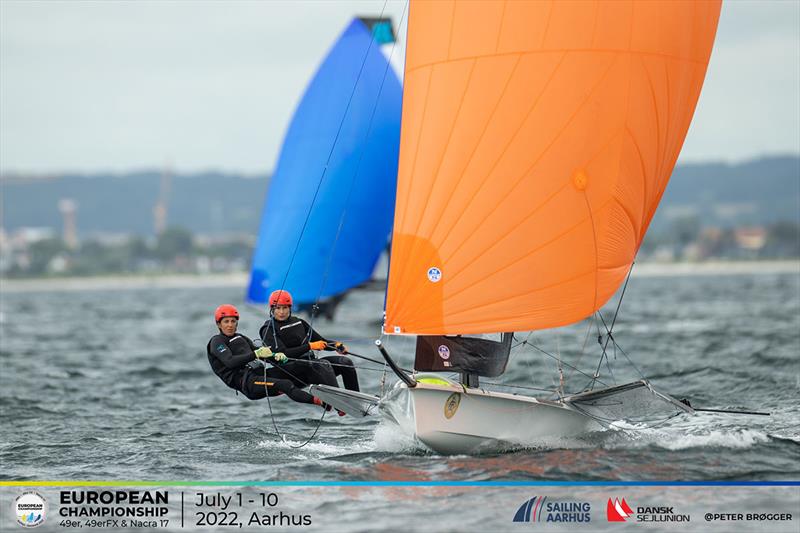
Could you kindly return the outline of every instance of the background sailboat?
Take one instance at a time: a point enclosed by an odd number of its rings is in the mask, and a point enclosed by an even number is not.
[[[573,435],[627,414],[625,406],[681,412],[692,410],[642,381],[550,400],[482,390],[477,379],[504,371],[510,343],[442,336],[541,329],[568,325],[592,315],[615,293],[627,275],[674,166],[697,103],[714,40],[721,2],[668,1],[638,2],[413,2],[410,6],[398,188],[384,327],[385,334],[419,335],[414,369],[461,372],[461,384],[431,375],[411,377],[393,366],[402,380],[381,402],[382,412],[436,451],[452,453],[471,452],[490,442],[529,444],[542,437]]]
[[[394,208],[402,85],[381,49],[381,44],[394,42],[391,20],[355,18],[346,28],[328,54],[308,86],[289,126],[275,172],[271,179],[253,258],[247,300],[263,304],[273,289],[284,288],[291,291],[297,304],[301,306],[340,296],[351,288],[369,280],[379,256],[386,249]]]

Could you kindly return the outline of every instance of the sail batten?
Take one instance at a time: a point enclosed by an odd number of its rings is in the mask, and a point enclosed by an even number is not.
[[[384,330],[388,333],[457,334],[539,329],[564,325],[583,319],[605,304],[624,280],[649,225],[678,156],[700,92],[716,29],[721,2],[633,1],[614,2],[414,2],[410,13],[396,211]]]

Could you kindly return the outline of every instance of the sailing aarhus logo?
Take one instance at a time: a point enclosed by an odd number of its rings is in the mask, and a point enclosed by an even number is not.
[[[587,523],[591,521],[591,503],[583,501],[549,501],[549,497],[544,496],[541,497],[535,496],[522,504],[516,512],[512,520],[514,522],[538,522],[561,523]]]
[[[427,275],[429,281],[435,283],[441,280],[442,272],[439,268],[435,267],[428,268]]]
[[[633,513],[633,512],[623,497],[620,501],[619,497],[613,499],[609,498],[607,504],[607,520],[610,522],[625,522]]]
[[[16,498],[13,505],[13,510],[15,514],[17,522],[20,526],[28,528],[34,528],[39,526],[44,523],[46,516],[47,505],[44,497],[36,491],[27,491]]]

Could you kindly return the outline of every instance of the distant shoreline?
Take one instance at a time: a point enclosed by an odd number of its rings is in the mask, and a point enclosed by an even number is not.
[[[94,290],[128,290],[158,288],[178,288],[201,287],[214,288],[237,287],[244,289],[247,285],[250,275],[244,271],[239,273],[195,275],[190,274],[176,275],[117,275],[90,277],[40,278],[34,279],[10,279],[0,278],[0,293]],[[697,263],[637,263],[633,270],[632,277],[676,276],[691,275],[724,275],[766,273],[794,273],[800,275],[800,260],[783,260],[781,261],[721,261]]]

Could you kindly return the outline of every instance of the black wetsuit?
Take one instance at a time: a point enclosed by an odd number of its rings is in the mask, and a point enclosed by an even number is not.
[[[291,360],[281,367],[295,375],[289,377],[302,386],[309,384],[322,384],[339,387],[335,376],[341,376],[345,387],[350,390],[359,391],[359,386],[356,371],[350,358],[342,356],[329,356],[317,359],[309,344],[314,341],[325,341],[329,347],[325,350],[334,350],[332,343],[323,337],[304,320],[297,317],[291,316],[286,320],[280,321],[271,317],[262,326],[259,331],[260,336],[265,346],[269,346],[274,352],[282,352]]]
[[[261,399],[267,396],[267,390],[270,396],[274,396],[284,393],[295,401],[303,403],[314,403],[313,396],[302,390],[275,367],[266,369],[266,382],[272,384],[265,387],[265,378],[264,369],[259,363],[255,362],[256,358],[254,353],[255,347],[252,341],[244,335],[237,333],[230,337],[221,333],[211,338],[207,345],[207,353],[209,362],[213,370],[223,382],[231,388],[241,392],[249,399],[254,400]]]

